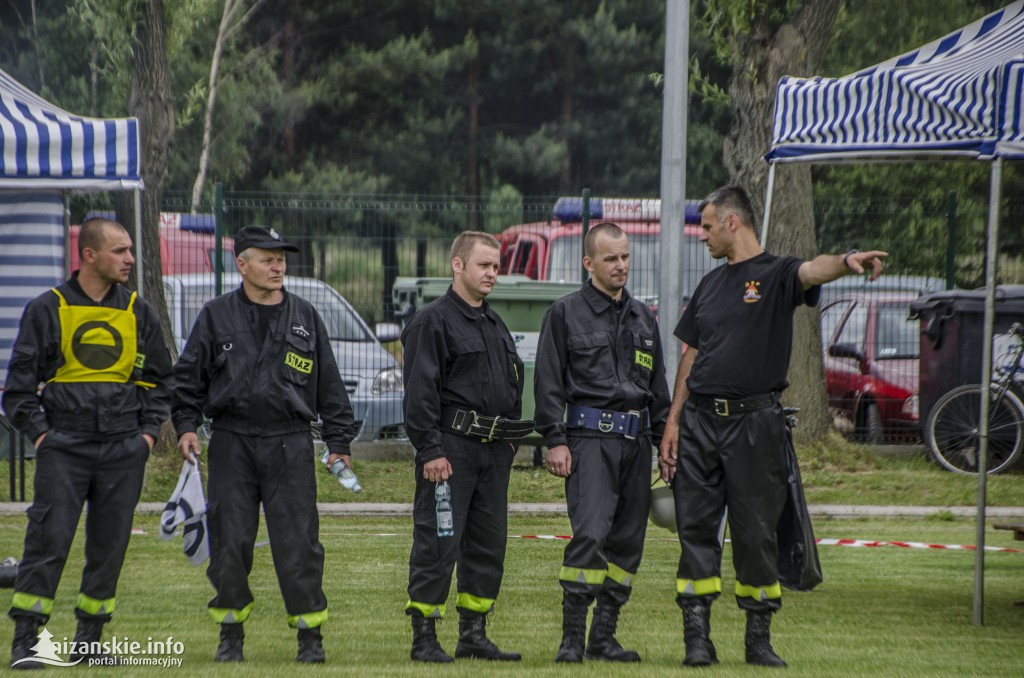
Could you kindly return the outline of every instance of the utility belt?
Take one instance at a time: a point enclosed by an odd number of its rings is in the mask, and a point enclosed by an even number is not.
[[[479,415],[476,411],[451,407],[442,409],[441,423],[444,429],[469,438],[476,438],[485,443],[495,440],[520,440],[528,435],[534,430],[535,422],[531,420],[513,420],[498,416]]]
[[[719,398],[694,393],[690,393],[688,400],[698,408],[709,411],[724,417],[731,416],[768,408],[778,403],[780,394],[772,393],[739,399],[731,399]]]
[[[584,428],[601,432],[618,434],[628,439],[633,439],[650,430],[650,418],[647,410],[632,410],[624,412],[594,408],[580,405],[568,404],[566,428]]]

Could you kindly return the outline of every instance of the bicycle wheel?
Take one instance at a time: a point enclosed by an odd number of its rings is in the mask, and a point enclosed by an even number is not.
[[[979,435],[981,386],[976,383],[955,388],[939,399],[929,415],[925,429],[925,437],[935,460],[943,467],[951,471],[965,473],[978,473],[980,439]],[[989,411],[988,474],[1002,473],[1012,467],[1020,458],[1024,433],[1024,404],[1013,391],[1007,391],[997,400],[991,400]]]

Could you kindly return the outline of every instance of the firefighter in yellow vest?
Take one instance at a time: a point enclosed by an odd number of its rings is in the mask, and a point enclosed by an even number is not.
[[[35,443],[36,457],[33,504],[27,509],[28,524],[23,553],[9,615],[15,620],[11,668],[43,668],[32,651],[40,626],[47,623],[54,607],[54,597],[85,502],[89,504],[86,521],[85,562],[75,614],[78,620],[75,644],[100,642],[102,628],[117,607],[116,588],[130,536],[134,511],[140,495],[146,461],[164,420],[169,419],[171,360],[153,307],[124,287],[134,262],[131,237],[119,223],[93,218],[82,225],[79,238],[80,269],[67,281],[27,304],[13,349],[3,396],[3,408],[15,428]],[[75,653],[72,662],[85,653]]]

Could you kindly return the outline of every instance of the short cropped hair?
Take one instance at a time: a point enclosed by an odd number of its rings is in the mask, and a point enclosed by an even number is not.
[[[717,216],[721,219],[724,212],[731,211],[737,214],[742,225],[754,229],[754,213],[751,201],[747,193],[742,187],[735,185],[727,185],[715,190],[699,203],[698,209],[701,213],[709,205],[715,208]]]
[[[118,222],[103,218],[95,217],[87,220],[80,226],[78,241],[78,247],[79,257],[83,256],[85,247],[95,250],[99,250],[106,241],[104,227],[109,225],[127,233],[127,230]]]
[[[604,222],[594,226],[588,230],[584,243],[584,252],[585,256],[592,259],[596,254],[596,240],[599,235],[606,235],[612,239],[617,240],[625,236],[625,232],[616,224],[611,222]]]
[[[463,231],[454,240],[451,247],[450,255],[450,259],[458,258],[464,263],[466,262],[476,244],[480,243],[500,251],[501,247],[500,243],[494,235],[488,233],[477,231]]]

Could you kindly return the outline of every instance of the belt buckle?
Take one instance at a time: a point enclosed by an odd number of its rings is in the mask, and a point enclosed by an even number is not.
[[[640,431],[641,425],[641,415],[640,411],[636,410],[629,410],[626,414],[634,419],[631,420],[636,421],[636,431],[634,435],[629,435],[629,432],[624,432],[623,435],[626,439],[635,440]]]
[[[493,417],[492,424],[488,433],[487,437],[483,438],[482,442],[491,442],[494,438],[495,430],[500,422],[504,420],[499,416]]]
[[[612,413],[606,411],[602,411],[597,425],[598,430],[604,433],[609,433],[613,431],[614,427],[614,419]]]
[[[714,409],[713,407],[715,413],[720,416],[729,416],[729,403],[727,399],[715,398],[713,401]]]

